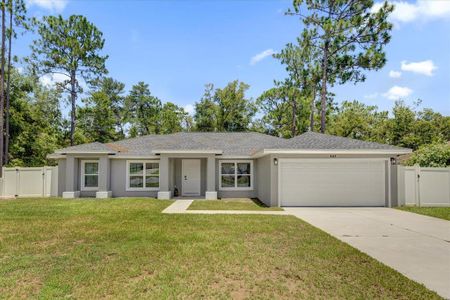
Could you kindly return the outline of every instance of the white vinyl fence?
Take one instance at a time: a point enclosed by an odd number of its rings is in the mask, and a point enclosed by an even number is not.
[[[57,196],[58,190],[58,171],[57,167],[30,167],[26,168],[18,167],[16,168],[3,168],[3,178],[0,179],[0,195],[3,197],[42,197]]]
[[[450,206],[450,168],[425,168],[417,166],[410,167],[398,166],[398,187],[399,205],[433,206]]]

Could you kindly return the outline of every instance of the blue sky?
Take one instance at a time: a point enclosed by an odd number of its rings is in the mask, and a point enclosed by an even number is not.
[[[202,97],[205,83],[213,83],[217,87],[223,87],[227,82],[238,79],[251,85],[248,96],[255,98],[263,91],[272,87],[274,79],[281,80],[286,76],[283,66],[268,54],[281,50],[287,42],[294,42],[301,30],[301,23],[297,18],[284,15],[284,11],[291,5],[291,1],[281,0],[214,0],[142,1],[99,0],[95,1],[81,0],[27,0],[30,15],[37,16],[60,13],[64,16],[83,14],[102,31],[106,40],[104,53],[109,55],[107,66],[110,76],[125,83],[128,89],[140,80],[148,83],[152,93],[165,101],[171,101],[188,109]],[[336,102],[355,99],[385,109],[391,108],[395,100],[401,98],[410,103],[420,98],[424,107],[430,107],[446,115],[450,115],[450,0],[394,1],[397,5],[392,17],[395,27],[392,33],[392,40],[386,49],[388,61],[383,70],[367,72],[367,81],[356,85],[350,84],[333,88]],[[23,56],[29,54],[29,45],[33,38],[33,34],[26,34],[13,43],[17,54]],[[51,82],[51,78],[42,78],[47,82]]]

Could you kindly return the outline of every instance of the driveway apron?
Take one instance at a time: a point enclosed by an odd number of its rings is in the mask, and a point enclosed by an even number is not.
[[[388,208],[327,208],[285,207],[287,212],[305,221],[354,247],[398,271],[409,278],[424,285],[444,297],[450,299],[450,222],[445,220],[397,210]]]

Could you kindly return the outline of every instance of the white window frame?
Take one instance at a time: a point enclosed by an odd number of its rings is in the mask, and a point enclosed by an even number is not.
[[[158,167],[160,168],[160,161],[158,160],[127,160],[126,165],[126,191],[159,191],[160,187],[160,182],[161,178],[159,173],[159,179],[158,181],[159,187],[155,188],[156,187],[148,187],[150,188],[144,187],[140,188],[136,187],[130,187],[130,175],[131,177],[130,170],[130,164],[133,163],[140,163],[144,164],[143,173],[144,182],[143,183],[145,187],[145,181],[146,173],[145,164],[148,163],[158,163]],[[160,172],[161,174],[161,169]]]
[[[254,189],[254,175],[253,160],[220,160],[219,163],[219,190],[230,191],[249,191]],[[235,186],[233,187],[222,187],[222,164],[225,163],[234,163],[235,165]],[[250,187],[238,187],[237,184],[237,178],[239,175],[237,172],[237,164],[240,163],[250,163]],[[223,174],[226,176],[231,176],[231,174]]]
[[[81,173],[80,171],[81,177],[81,183],[80,187],[82,191],[98,191],[99,187],[98,185],[99,183],[100,169],[99,160],[81,160]],[[96,173],[98,179],[97,183],[97,187],[86,187],[85,184],[85,175],[90,175],[92,176],[96,174],[86,174],[85,173],[85,164],[87,163],[97,163],[98,167],[98,171],[97,175]]]

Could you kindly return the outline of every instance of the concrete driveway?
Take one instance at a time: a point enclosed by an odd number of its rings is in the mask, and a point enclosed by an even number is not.
[[[445,298],[450,298],[450,222],[443,220],[388,208],[284,208],[287,212],[313,225],[356,248],[398,271],[414,281],[424,284],[428,288],[435,291]]]

